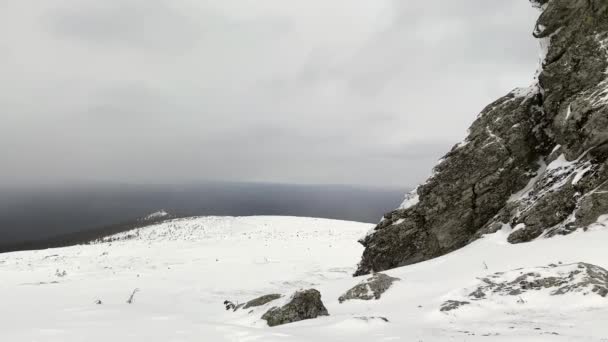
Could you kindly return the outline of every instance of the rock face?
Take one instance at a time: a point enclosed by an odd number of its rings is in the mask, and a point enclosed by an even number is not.
[[[471,126],[468,137],[445,155],[430,178],[410,195],[402,207],[388,213],[372,232],[360,241],[366,248],[355,276],[420,262],[451,252],[488,233],[492,233],[505,227],[514,229],[508,240],[512,243],[526,242],[539,237],[570,233],[593,223],[602,215],[608,213],[608,71],[608,3],[604,0],[537,0],[532,3],[542,11],[533,34],[540,40],[545,54],[536,84],[526,89],[515,90],[486,107]]]
[[[486,302],[494,302],[501,303],[505,301],[505,297],[510,297],[514,301],[521,304],[526,304],[528,295],[535,294],[532,298],[537,302],[542,302],[538,295],[549,297],[570,294],[585,296],[598,296],[605,299],[608,295],[608,271],[598,266],[585,263],[576,263],[567,265],[551,265],[544,267],[522,269],[506,272],[496,273],[481,279],[479,284],[471,289],[465,289],[463,298],[456,300],[448,300],[441,307],[440,311],[444,312],[455,310],[463,306]]]
[[[401,280],[398,278],[394,278],[380,272],[365,280],[346,292],[346,293],[339,297],[339,302],[342,303],[349,300],[359,299],[360,300],[376,300],[380,299],[383,293],[384,293],[392,286],[393,282]]]
[[[321,300],[321,294],[315,289],[306,290],[297,292],[291,297],[288,303],[281,307],[274,307],[267,311],[262,317],[262,319],[267,321],[268,325],[272,327],[308,319],[312,319],[321,316],[328,316],[329,314]]]

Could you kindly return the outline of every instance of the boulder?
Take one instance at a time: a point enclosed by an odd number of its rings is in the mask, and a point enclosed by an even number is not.
[[[294,293],[286,304],[280,307],[274,307],[268,310],[262,317],[262,319],[267,321],[268,325],[272,327],[304,320],[316,318],[320,316],[328,316],[329,314],[322,301],[320,292],[315,289],[309,289]]]
[[[339,302],[342,303],[346,301],[355,299],[364,300],[376,300],[380,299],[383,293],[384,293],[392,286],[393,282],[400,280],[399,278],[394,278],[382,273],[377,273],[368,278],[346,292],[346,293],[339,297]]]

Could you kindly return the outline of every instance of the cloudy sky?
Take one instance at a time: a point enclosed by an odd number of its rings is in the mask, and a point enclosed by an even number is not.
[[[422,180],[445,150],[464,136],[467,127],[484,105],[514,88],[531,83],[538,59],[537,43],[530,36],[537,13],[525,0],[452,0],[448,1],[376,0],[3,0],[0,6],[0,158],[0,184],[42,184],[84,182],[182,183],[212,180],[393,186],[408,186]]]

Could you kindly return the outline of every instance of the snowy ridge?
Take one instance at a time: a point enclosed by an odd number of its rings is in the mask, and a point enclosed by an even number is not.
[[[209,240],[262,240],[277,239],[281,240],[292,239],[313,239],[317,237],[334,236],[338,234],[354,237],[359,233],[358,227],[362,224],[353,225],[349,222],[335,220],[294,217],[268,216],[244,217],[222,217],[209,216],[205,217],[193,217],[176,219],[112,235],[102,239],[95,243],[124,242],[132,240],[140,242],[153,243],[161,243],[169,241],[188,242],[199,242]]]

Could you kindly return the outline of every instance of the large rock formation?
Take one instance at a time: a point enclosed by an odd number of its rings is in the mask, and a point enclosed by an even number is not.
[[[515,90],[485,108],[471,127],[468,137],[449,152],[436,167],[433,175],[411,195],[402,207],[387,214],[374,230],[360,241],[366,247],[356,275],[379,271],[422,261],[442,255],[459,248],[487,233],[494,232],[506,226],[514,229],[508,240],[513,243],[526,242],[539,237],[566,234],[595,222],[601,214],[608,213],[608,90],[608,2],[604,0],[536,0],[532,3],[542,11],[533,34],[540,40],[544,55],[537,83],[526,89]]]

